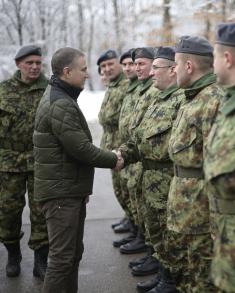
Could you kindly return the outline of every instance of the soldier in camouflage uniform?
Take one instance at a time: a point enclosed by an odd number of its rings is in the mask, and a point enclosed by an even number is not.
[[[103,128],[103,133],[101,141],[101,148],[107,150],[111,150],[115,149],[119,146],[121,141],[118,128],[120,112],[124,97],[125,97],[128,85],[128,81],[125,77],[122,71],[122,68],[119,62],[116,52],[112,50],[108,50],[101,55],[96,63],[109,81],[103,102],[102,103],[100,111],[98,115],[99,121]],[[120,174],[116,172],[112,171],[112,177],[114,192],[117,199],[119,203],[124,211],[128,220],[128,208],[126,205],[125,199],[123,199],[122,194],[120,182]],[[119,232],[128,232],[130,228],[129,222],[125,222],[118,225],[114,225],[114,231]]]
[[[171,269],[176,278],[177,286],[181,292],[216,292],[216,288],[212,284],[209,279],[209,274],[212,255],[212,241],[210,229],[208,197],[206,192],[203,168],[203,163],[204,147],[218,108],[219,100],[222,94],[221,90],[215,83],[215,77],[212,72],[213,64],[213,49],[209,42],[205,39],[200,37],[192,37],[186,36],[181,38],[176,48],[176,54],[175,59],[176,63],[177,83],[179,87],[183,88],[186,98],[186,102],[181,107],[173,126],[172,133],[169,144],[169,153],[174,165],[174,176],[170,188],[168,199],[167,221],[168,233],[168,250],[171,262]]]
[[[132,112],[132,116],[130,120],[129,137],[131,140],[135,140],[135,134],[150,103],[155,100],[158,93],[158,90],[154,87],[153,87],[151,78],[149,77],[149,73],[151,69],[152,63],[154,56],[154,52],[153,48],[136,48],[132,54],[132,58],[136,65],[136,70],[137,74],[140,84],[137,90],[134,95],[135,104]],[[132,175],[128,182],[128,189],[132,199],[135,203],[137,212],[138,220],[138,229],[139,229],[137,237],[132,241],[120,247],[120,252],[128,254],[139,252],[146,250],[147,245],[151,246],[150,239],[145,239],[143,234],[145,229],[144,222],[144,209],[142,192],[141,187],[142,166],[141,162],[136,164],[132,165]],[[152,253],[152,249],[150,247],[149,252],[150,256],[145,257],[139,260],[130,262],[130,267],[141,264],[150,257]],[[140,270],[137,274],[149,274],[147,266],[144,270]]]
[[[0,183],[0,241],[4,244],[8,251],[8,262],[6,268],[7,277],[15,277],[19,275],[20,271],[20,263],[22,258],[20,248],[20,240],[24,234],[21,230],[23,209],[25,205],[25,193],[28,192],[31,226],[31,233],[29,241],[29,247],[35,251],[34,275],[43,279],[46,267],[48,250],[48,242],[46,225],[45,220],[38,205],[33,201],[33,146],[32,137],[34,124],[35,114],[38,104],[48,83],[46,78],[41,72],[41,48],[34,46],[27,46],[20,49],[15,58],[16,64],[19,69],[11,79],[1,82],[0,87]]]
[[[213,223],[214,253],[215,253],[212,264],[212,277],[215,285],[221,289],[221,292],[235,293],[235,253],[235,205],[234,201],[235,197],[235,126],[235,36],[235,23],[230,24],[221,24],[218,28],[216,43],[214,51],[214,69],[218,83],[226,87],[226,92],[221,102],[217,117],[209,135],[206,149],[204,167],[206,178],[209,183],[209,197],[211,218]]]
[[[133,114],[132,112],[134,107],[135,102],[134,96],[139,84],[139,82],[136,74],[135,65],[131,57],[132,49],[122,54],[120,58],[120,62],[122,65],[123,71],[126,77],[129,81],[128,88],[121,108],[119,122],[119,130],[120,138],[122,143],[127,142],[131,134],[129,130],[130,120]],[[114,241],[113,244],[115,247],[119,247],[123,244],[125,244],[129,242],[135,238],[138,225],[138,220],[135,199],[135,193],[133,197],[133,192],[129,192],[128,186],[128,182],[135,174],[135,168],[132,164],[123,169],[120,173],[120,179],[122,194],[123,199],[125,200],[128,211],[128,216],[132,221],[134,223],[134,227],[131,234],[129,236],[119,240]]]
[[[175,55],[174,48],[170,47],[160,47],[155,57],[150,74],[153,80],[153,85],[161,91],[149,107],[142,120],[136,132],[136,140],[134,145],[129,142],[127,152],[124,153],[125,161],[132,160],[141,160],[143,167],[142,190],[144,199],[145,211],[145,222],[146,230],[154,247],[153,261],[159,260],[163,265],[171,266],[168,260],[168,255],[166,241],[166,228],[167,212],[166,214],[167,200],[170,183],[173,176],[173,165],[169,158],[168,151],[168,146],[172,125],[181,104],[184,100],[184,96],[182,92],[176,85],[176,74],[174,70],[174,59]],[[149,290],[154,293],[175,292],[175,285],[170,275],[170,271],[163,268],[154,280],[138,283],[137,287],[141,292]],[[138,271],[140,265],[132,268],[133,271]],[[158,263],[158,270],[160,266]]]

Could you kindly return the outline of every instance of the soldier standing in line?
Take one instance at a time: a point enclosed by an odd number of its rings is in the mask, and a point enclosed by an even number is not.
[[[24,234],[21,230],[22,222],[22,215],[25,204],[25,193],[28,192],[31,226],[31,232],[29,242],[29,247],[34,250],[34,265],[33,274],[37,277],[44,278],[47,263],[48,247],[48,240],[45,220],[38,205],[33,201],[33,187],[34,183],[33,174],[33,144],[32,139],[35,115],[38,104],[48,83],[47,79],[41,72],[42,59],[41,54],[41,50],[39,47],[30,45],[21,48],[15,56],[15,61],[18,68],[14,76],[7,80],[0,83],[0,185],[0,241],[6,246],[8,253],[8,262],[6,268],[6,273],[8,277],[17,277],[20,273],[20,263],[22,258],[20,246],[20,240]]]
[[[97,61],[97,65],[101,68],[100,69],[108,80],[108,84],[104,99],[102,103],[100,111],[98,116],[99,118],[99,122],[103,128],[103,133],[101,141],[101,148],[107,150],[112,150],[117,148],[120,144],[120,138],[118,129],[120,112],[124,97],[125,97],[128,84],[128,80],[126,80],[119,62],[118,57],[116,52],[112,50],[108,50],[102,54]],[[132,225],[128,216],[128,209],[126,205],[125,201],[122,197],[122,193],[120,183],[120,175],[116,172],[112,171],[112,177],[114,192],[116,197],[118,201],[125,213],[125,218],[119,223],[112,225],[112,227],[116,233],[129,232]]]
[[[141,187],[142,163],[139,162],[133,165],[133,175],[128,181],[128,189],[131,195],[131,198],[135,197],[136,208],[138,216],[138,231],[136,239],[120,247],[120,252],[126,254],[130,254],[142,252],[148,250],[148,254],[143,258],[129,262],[129,267],[131,268],[137,265],[142,265],[138,268],[138,272],[131,271],[137,275],[147,275],[154,272],[158,269],[158,265],[152,257],[153,249],[151,242],[145,234],[145,221],[143,199]],[[136,48],[132,53],[132,58],[136,65],[136,70],[138,79],[140,82],[138,89],[134,95],[135,105],[132,112],[132,117],[130,121],[130,127],[129,131],[130,135],[130,139],[135,141],[135,134],[149,106],[156,98],[159,92],[152,84],[152,80],[149,75],[154,57],[154,49],[150,47]]]
[[[204,149],[206,141],[216,115],[220,99],[222,95],[222,90],[215,83],[216,79],[213,73],[213,48],[205,38],[199,37],[183,36],[177,44],[175,59],[176,65],[177,81],[178,87],[183,88],[186,98],[186,102],[181,107],[173,126],[172,133],[169,144],[169,151],[170,157],[174,164],[174,176],[170,188],[168,199],[167,214],[168,242],[168,251],[171,261],[171,270],[176,279],[177,287],[181,292],[216,292],[215,288],[209,280],[209,275],[212,256],[212,240],[210,232],[209,207],[203,171]]]
[[[123,143],[127,141],[131,135],[130,127],[130,120],[133,114],[133,109],[136,101],[135,98],[136,98],[135,94],[138,89],[139,82],[136,74],[135,65],[131,57],[132,49],[122,54],[120,58],[120,63],[122,66],[124,74],[129,81],[127,91],[121,108],[119,122],[119,131],[121,142]],[[128,216],[134,224],[133,228],[130,235],[124,238],[114,241],[113,244],[114,247],[118,247],[129,242],[135,238],[139,224],[138,223],[138,219],[135,200],[135,193],[133,197],[133,192],[130,192],[128,188],[128,181],[136,174],[134,165],[129,165],[120,172],[121,188],[123,194],[123,198],[126,202],[126,206],[128,209]]]
[[[213,225],[214,250],[215,254],[212,263],[212,277],[215,285],[221,289],[221,292],[235,293],[235,270],[234,265],[235,261],[235,257],[234,253],[235,249],[235,189],[235,129],[235,23],[220,24],[218,27],[216,42],[214,52],[214,71],[217,76],[218,83],[226,87],[226,91],[222,100],[220,106],[216,120],[209,135],[206,149],[204,167],[206,179],[209,183],[209,192],[210,212]]]
[[[175,64],[174,60],[175,52],[173,47],[159,47],[155,56],[150,73],[153,81],[153,85],[160,90],[159,94],[149,107],[144,116],[136,132],[136,142],[129,141],[127,152],[121,150],[123,156],[126,164],[132,160],[141,160],[143,167],[142,187],[145,209],[145,222],[146,230],[153,245],[154,249],[154,253],[152,257],[155,265],[157,259],[163,266],[158,265],[158,269],[161,268],[160,272],[153,280],[145,282],[141,282],[137,284],[137,289],[142,292],[160,293],[167,292],[176,292],[175,285],[169,270],[170,264],[168,260],[168,255],[166,241],[167,200],[170,183],[173,176],[173,163],[170,161],[168,153],[168,145],[173,122],[176,117],[178,109],[184,100],[183,91],[178,88],[176,84],[176,74],[174,70]],[[141,265],[132,268],[133,272],[138,272]]]

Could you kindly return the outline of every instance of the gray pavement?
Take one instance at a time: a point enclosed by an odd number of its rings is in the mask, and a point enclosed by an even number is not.
[[[96,171],[93,194],[87,207],[87,216],[85,226],[85,234],[84,239],[85,249],[80,267],[79,276],[79,293],[132,293],[136,292],[135,287],[137,282],[141,280],[145,280],[149,278],[138,277],[132,277],[128,265],[129,261],[142,256],[143,254],[129,256],[120,254],[119,250],[112,247],[112,241],[125,235],[115,235],[110,227],[111,224],[121,218],[123,215],[122,211],[113,193],[112,188],[110,170],[96,169]],[[29,220],[29,210],[26,206],[23,217],[23,230],[25,234],[21,242],[23,258],[21,267],[22,269],[21,275],[17,278],[13,279],[6,278],[5,273],[5,267],[7,255],[4,247],[0,243],[0,293],[37,293],[41,292],[42,283],[33,277],[32,273],[33,263],[33,252],[28,248],[27,243],[29,236],[30,229]],[[101,132],[101,128],[94,122],[89,125],[94,139],[94,143],[98,144]]]

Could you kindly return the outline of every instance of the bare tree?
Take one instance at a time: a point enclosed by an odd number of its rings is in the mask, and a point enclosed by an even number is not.
[[[83,2],[82,0],[77,0],[78,10],[78,37],[79,47],[83,52],[84,48],[84,43],[83,39],[84,33],[84,23]]]

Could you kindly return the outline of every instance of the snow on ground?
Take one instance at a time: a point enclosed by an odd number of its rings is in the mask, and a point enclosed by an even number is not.
[[[78,104],[82,111],[85,117],[88,121],[97,120],[98,118],[98,113],[100,109],[101,105],[104,95],[104,91],[100,91],[92,92],[85,90],[80,94],[80,95],[78,98]]]

